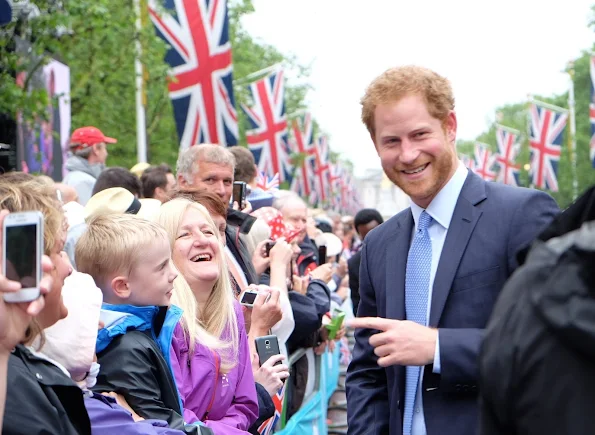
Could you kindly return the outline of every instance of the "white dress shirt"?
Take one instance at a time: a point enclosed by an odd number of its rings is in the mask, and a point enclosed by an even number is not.
[[[426,327],[429,319],[434,281],[445,240],[458,198],[468,174],[467,168],[460,161],[456,172],[444,187],[440,191],[425,210],[433,219],[428,231],[432,246],[432,255],[427,306]],[[412,424],[412,435],[426,435],[426,429],[424,417],[422,397],[423,369],[422,369],[418,386]],[[424,209],[411,201],[411,209],[414,221],[414,228],[412,234],[412,239],[417,229],[420,215]],[[435,348],[433,372],[440,373],[439,333]]]

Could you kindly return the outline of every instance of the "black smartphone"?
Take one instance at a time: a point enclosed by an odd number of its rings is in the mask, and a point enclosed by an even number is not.
[[[266,335],[268,336],[257,337],[255,340],[256,349],[259,357],[259,362],[261,366],[272,356],[280,354],[280,351],[277,336],[275,335]],[[282,364],[279,362],[274,365]]]
[[[246,290],[242,295],[240,300],[240,304],[243,305],[250,307],[253,307],[255,300],[258,295],[258,293],[254,291]]]
[[[275,242],[267,242],[265,246],[266,246],[266,257],[269,257],[270,255],[270,251],[275,244]]]
[[[233,182],[233,192],[232,201],[238,203],[240,210],[243,210],[245,207],[246,193],[247,191],[245,182]]]
[[[319,266],[327,263],[327,247],[324,245],[322,245],[318,247],[318,264]]]

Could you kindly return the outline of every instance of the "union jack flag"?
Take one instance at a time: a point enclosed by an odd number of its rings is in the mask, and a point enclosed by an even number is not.
[[[285,382],[283,385],[272,398],[275,407],[275,411],[274,416],[263,422],[257,430],[260,435],[268,435],[274,432],[276,426],[281,419],[283,409],[283,405],[285,389]]]
[[[349,342],[347,338],[348,337],[342,337],[338,344],[339,344],[340,350],[340,365],[343,366],[348,366],[351,361],[351,352],[349,348]]]
[[[530,173],[533,185],[538,188],[548,189],[557,193],[558,189],[557,171],[561,152],[562,137],[567,123],[568,115],[563,109],[559,112],[541,106],[534,102],[530,107],[530,149],[531,153],[530,162]]]
[[[466,167],[472,171],[475,172],[475,162],[474,158],[466,154],[459,154],[459,157],[461,161],[464,165]]]
[[[496,131],[496,137],[499,151],[496,155],[496,162],[500,169],[498,174],[497,181],[507,185],[518,186],[519,184],[519,175],[520,165],[514,163],[520,150],[520,146],[517,140],[519,136],[508,129],[501,126],[497,126]]]
[[[488,181],[493,181],[497,175],[491,170],[495,162],[495,156],[489,149],[489,145],[477,142],[475,145],[475,163],[476,161],[475,173],[485,180]]]
[[[344,170],[342,166],[338,163],[334,164],[330,164],[329,177],[329,181],[331,200],[331,205],[335,211],[339,211],[342,206],[343,180],[343,176]]]
[[[314,176],[314,184],[317,195],[317,199],[321,202],[326,202],[328,198],[330,189],[328,184],[329,178],[328,173],[330,169],[329,160],[329,150],[327,136],[320,135],[317,139],[311,152],[314,158],[313,162]]]
[[[297,170],[290,189],[305,198],[309,198],[312,190],[311,185],[313,177],[312,162],[312,152],[314,147],[313,140],[313,126],[311,116],[308,112],[303,118],[302,127],[301,129],[298,120],[294,120],[292,125],[293,135],[293,139],[290,143],[292,152],[300,154],[305,157],[301,167]]]
[[[279,182],[279,175],[277,172],[273,177],[269,177],[261,171],[258,172],[256,183],[257,187],[266,192],[275,192],[279,190],[280,183]]]
[[[291,181],[291,168],[287,132],[288,125],[285,112],[284,93],[284,75],[282,70],[278,70],[251,84],[249,89],[254,103],[252,107],[242,104],[242,108],[246,115],[249,123],[250,129],[246,131],[247,143],[254,156],[259,169],[268,175],[279,174],[281,181]]]
[[[594,168],[595,166],[595,56],[590,58],[590,67],[591,89],[591,100],[589,106],[590,119],[591,129],[590,152],[590,159]]]
[[[168,85],[170,98],[172,102],[181,149],[185,149],[198,143],[213,143],[227,146],[236,145],[238,138],[238,126],[232,84],[232,63],[227,6],[227,2],[219,0],[149,0],[149,13],[158,35],[170,45],[165,57],[166,62],[172,67],[173,79]]]

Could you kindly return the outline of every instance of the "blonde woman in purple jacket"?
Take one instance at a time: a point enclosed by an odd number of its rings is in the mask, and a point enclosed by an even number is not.
[[[182,401],[186,424],[201,420],[217,434],[233,434],[246,433],[258,415],[258,405],[249,349],[241,308],[234,298],[226,264],[223,257],[222,244],[218,231],[207,211],[202,205],[185,199],[174,199],[161,206],[158,222],[167,230],[172,246],[172,259],[180,274],[175,281],[172,302],[184,310],[182,321],[175,329],[171,352],[172,366]]]

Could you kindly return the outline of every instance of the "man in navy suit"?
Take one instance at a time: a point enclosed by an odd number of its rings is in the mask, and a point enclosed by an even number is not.
[[[559,211],[555,201],[543,192],[487,182],[465,168],[458,158],[455,147],[457,125],[452,90],[448,80],[425,68],[408,66],[388,70],[372,82],[362,100],[362,119],[370,133],[386,176],[411,197],[411,206],[369,233],[364,242],[360,272],[360,304],[357,318],[351,322],[356,329],[356,343],[347,377],[349,434],[460,435],[475,434],[477,429],[477,407],[478,353],[484,329],[503,284],[517,266],[516,251],[531,242]]]

